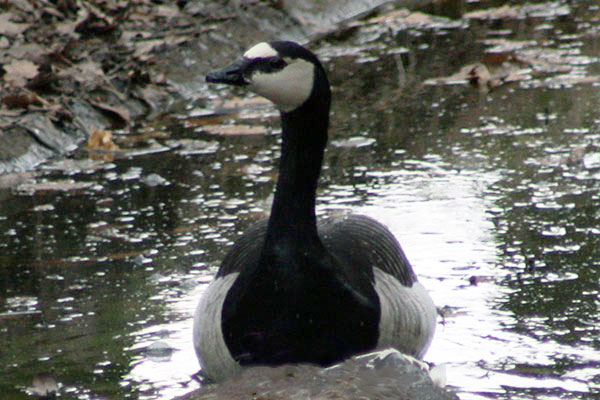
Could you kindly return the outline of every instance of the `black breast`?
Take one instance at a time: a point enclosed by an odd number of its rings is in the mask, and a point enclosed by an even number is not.
[[[286,363],[306,362],[327,365],[344,359],[354,354],[375,348],[378,339],[379,301],[373,286],[372,268],[350,265],[329,252],[323,245],[295,246],[280,245],[266,252],[262,247],[266,230],[266,223],[259,223],[249,230],[237,243],[224,260],[219,275],[237,272],[241,273],[226,297],[222,313],[222,328],[225,341],[233,357],[243,365],[254,364],[276,365]]]

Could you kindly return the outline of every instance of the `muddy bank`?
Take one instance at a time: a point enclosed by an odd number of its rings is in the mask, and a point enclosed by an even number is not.
[[[89,138],[95,129],[128,130],[143,118],[151,118],[169,109],[170,105],[179,101],[193,102],[202,98],[201,87],[204,73],[210,66],[219,65],[255,41],[279,38],[303,42],[338,31],[340,22],[356,17],[382,4],[383,0],[331,2],[277,1],[231,1],[224,5],[219,2],[188,1],[166,2],[144,0],[95,2],[80,0],[65,0],[56,2],[18,1],[5,3],[0,10],[0,140],[0,174],[27,171],[50,157],[67,155]],[[402,4],[417,4],[423,2],[411,1]]]

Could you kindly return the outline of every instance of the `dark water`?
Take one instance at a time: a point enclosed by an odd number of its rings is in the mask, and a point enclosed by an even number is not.
[[[386,10],[379,21],[349,27],[347,33],[315,46],[330,72],[334,93],[332,128],[319,195],[318,212],[322,215],[349,211],[367,214],[385,222],[397,236],[420,277],[444,314],[426,360],[446,364],[449,384],[458,388],[461,399],[508,399],[597,398],[600,391],[600,110],[599,58],[600,10],[593,2],[550,2],[528,8],[512,7],[507,17],[492,13],[456,20],[457,9],[430,9],[441,17],[428,18],[418,15],[403,19]],[[191,377],[198,369],[191,345],[191,321],[194,307],[231,242],[250,224],[264,215],[276,176],[279,137],[276,112],[256,98],[239,106],[240,112],[202,118],[206,111],[229,106],[220,102],[243,93],[205,87],[207,102],[115,137],[122,150],[111,160],[92,160],[85,151],[42,167],[16,188],[0,190],[0,392],[3,399],[25,399],[35,376],[48,372],[59,382],[61,398],[86,399],[121,398],[167,399],[199,387]],[[465,66],[483,60],[485,54],[504,54],[509,63],[498,68],[508,82],[475,87],[461,80],[424,81],[449,77]],[[461,11],[486,10],[490,3],[468,3]],[[250,135],[214,135],[227,130],[266,132]]]

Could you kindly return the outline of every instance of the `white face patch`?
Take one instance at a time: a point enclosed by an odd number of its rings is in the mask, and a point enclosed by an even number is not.
[[[253,47],[246,51],[243,56],[250,59],[257,58],[265,58],[277,56],[278,52],[269,44],[265,42],[261,42]]]
[[[248,89],[270,100],[282,111],[287,112],[294,110],[303,104],[309,97],[312,91],[314,80],[314,63],[298,58],[296,59],[284,59],[289,64],[281,70],[269,73],[257,71],[250,77]]]

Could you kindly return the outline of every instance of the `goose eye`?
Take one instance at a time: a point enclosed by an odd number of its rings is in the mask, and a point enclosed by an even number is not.
[[[273,57],[269,59],[269,65],[272,69],[276,70],[281,69],[286,65],[286,62],[281,58],[277,57]]]

